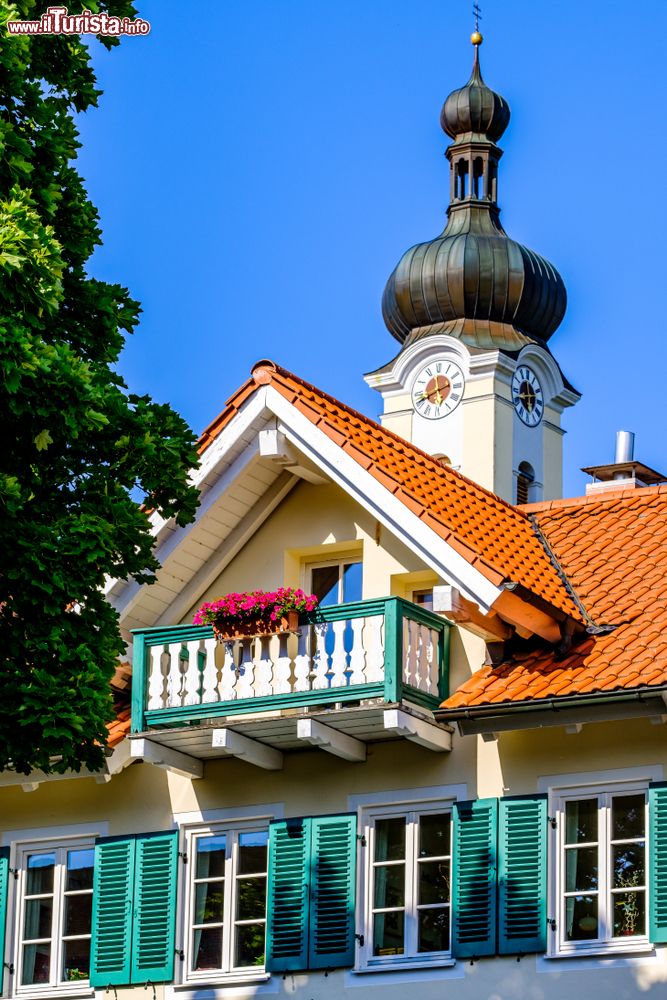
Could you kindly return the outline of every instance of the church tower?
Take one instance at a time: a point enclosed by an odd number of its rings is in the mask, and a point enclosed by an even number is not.
[[[506,101],[483,82],[478,51],[483,37],[476,31],[472,36],[474,63],[470,81],[447,97],[440,118],[443,130],[453,141],[445,152],[450,165],[450,200],[445,231],[435,239],[415,245],[404,254],[388,280],[383,297],[383,317],[389,330],[402,346],[394,361],[365,378],[384,398],[383,424],[509,501],[522,502],[559,498],[562,490],[562,412],[581,398],[563,375],[547,344],[562,320],[566,306],[566,290],[557,269],[538,254],[508,237],[501,225],[498,199],[500,150],[497,144],[509,123],[510,111]]]

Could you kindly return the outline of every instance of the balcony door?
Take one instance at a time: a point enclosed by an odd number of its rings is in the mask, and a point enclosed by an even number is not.
[[[339,561],[323,564],[315,564],[310,567],[310,591],[316,595],[322,607],[328,607],[339,604],[360,601],[362,597],[362,562]]]
[[[318,598],[320,606],[325,608],[344,603],[362,601],[362,563],[345,560],[335,562],[311,565],[310,570],[310,589]],[[343,643],[348,668],[345,672],[349,680],[349,662],[354,639],[351,623],[348,621],[344,630]],[[329,669],[335,645],[335,637],[331,623],[326,627],[325,648]]]

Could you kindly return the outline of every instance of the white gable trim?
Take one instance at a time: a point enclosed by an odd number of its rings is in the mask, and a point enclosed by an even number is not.
[[[401,540],[441,577],[457,587],[470,599],[476,602],[487,613],[503,591],[491,583],[387,489],[303,415],[276,390],[268,385],[265,404],[281,421],[281,429],[287,438],[338,485],[390,531]]]

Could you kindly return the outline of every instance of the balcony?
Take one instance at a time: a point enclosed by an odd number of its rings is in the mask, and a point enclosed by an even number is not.
[[[183,755],[185,767],[171,767],[189,774],[202,769],[187,763],[226,755],[239,756],[268,769],[282,766],[282,752],[316,745],[348,760],[365,759],[365,742],[406,737],[435,750],[450,750],[450,730],[435,723],[431,711],[448,695],[448,621],[401,598],[390,598],[337,605],[300,616],[298,632],[244,638],[218,644],[210,626],[182,626],[134,630],[132,729],[134,742],[133,755],[167,767]]]

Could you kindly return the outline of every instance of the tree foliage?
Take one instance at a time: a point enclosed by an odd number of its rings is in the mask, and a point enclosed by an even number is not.
[[[114,368],[125,339],[137,323],[139,307],[125,288],[89,277],[85,266],[101,236],[96,213],[73,162],[80,146],[74,116],[96,106],[99,96],[88,48],[77,36],[7,36],[6,18],[37,18],[48,5],[34,0],[0,1],[0,431],[2,439],[0,470],[0,768],[60,770],[102,766],[107,722],[112,716],[109,684],[117,659],[124,651],[116,614],[102,596],[105,577],[149,581],[157,568],[147,514],[131,497],[139,495],[149,507],[183,525],[193,519],[198,496],[186,477],[196,461],[191,430],[170,407],[130,393]],[[85,8],[118,16],[133,16],[137,13],[127,0],[87,0]],[[98,40],[109,48],[118,42],[108,37]],[[83,9],[70,2],[70,14]]]

